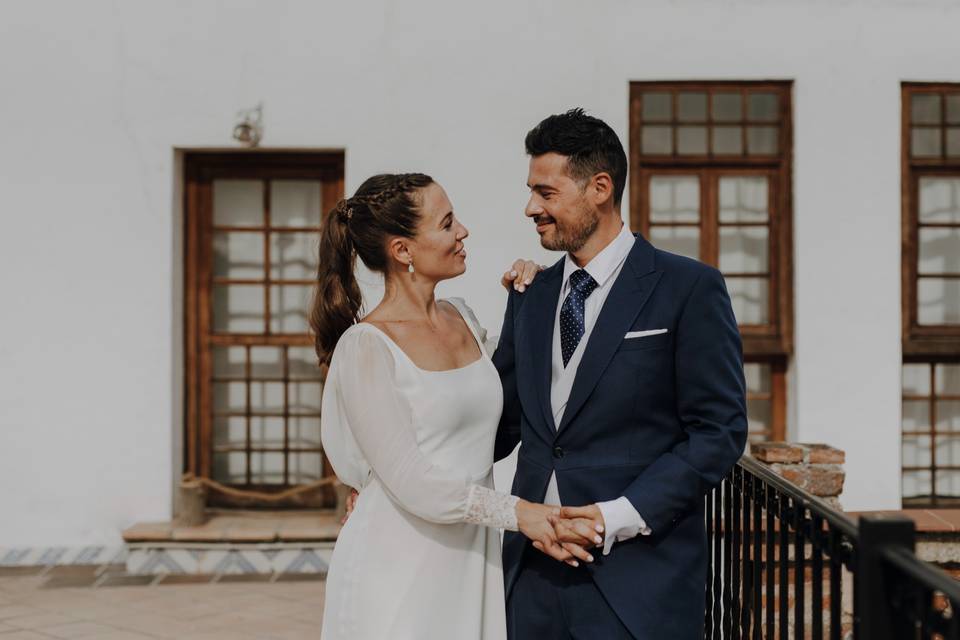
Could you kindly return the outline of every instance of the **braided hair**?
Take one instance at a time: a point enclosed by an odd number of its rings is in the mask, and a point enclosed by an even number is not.
[[[434,182],[424,173],[375,175],[363,182],[352,197],[339,201],[326,217],[321,230],[317,282],[310,317],[310,324],[314,334],[315,348],[320,364],[328,364],[338,340],[349,327],[358,321],[362,305],[362,296],[354,271],[357,255],[370,270],[386,274],[389,262],[386,247],[387,238],[391,236],[414,238],[420,217],[418,191]]]

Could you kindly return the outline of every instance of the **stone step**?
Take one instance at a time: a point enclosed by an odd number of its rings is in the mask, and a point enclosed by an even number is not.
[[[243,511],[223,510],[219,511],[208,511],[206,522],[197,526],[185,526],[173,521],[138,522],[122,532],[125,543],[188,542],[260,543],[294,542],[335,542],[340,529],[339,520],[333,511]]]
[[[208,510],[203,525],[184,526],[175,521],[137,523],[123,532],[127,550],[126,572],[135,575],[168,574],[181,575],[251,575],[300,573],[325,574],[333,547],[340,529],[339,519],[333,511],[298,511]]]

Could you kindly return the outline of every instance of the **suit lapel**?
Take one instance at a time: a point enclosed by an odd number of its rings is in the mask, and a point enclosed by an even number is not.
[[[643,237],[638,235],[634,245],[603,306],[591,333],[575,377],[559,429],[560,432],[576,415],[592,392],[623,339],[648,300],[662,274],[654,269],[654,249]]]
[[[533,372],[532,383],[536,390],[537,399],[551,438],[556,429],[551,409],[550,394],[553,337],[557,305],[562,283],[563,263],[562,259],[551,268],[539,275],[523,295],[529,298],[524,305],[529,312],[525,333],[530,337],[531,345]]]

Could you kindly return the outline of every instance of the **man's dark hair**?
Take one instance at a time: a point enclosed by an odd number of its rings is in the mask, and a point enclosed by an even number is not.
[[[582,108],[574,108],[564,113],[548,116],[526,135],[525,144],[527,154],[535,157],[552,152],[568,157],[568,172],[574,180],[585,181],[599,172],[606,172],[611,176],[614,186],[614,203],[619,206],[625,188],[627,169],[627,160],[622,144],[612,128],[600,119],[587,115]]]

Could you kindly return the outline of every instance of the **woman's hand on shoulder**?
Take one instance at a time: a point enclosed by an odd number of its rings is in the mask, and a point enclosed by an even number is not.
[[[504,274],[501,281],[502,286],[508,290],[512,288],[521,293],[531,284],[537,275],[544,267],[530,260],[517,259],[510,268]]]
[[[341,519],[340,524],[343,525],[347,522],[355,507],[358,496],[359,495],[356,489],[350,488],[349,494],[346,496],[345,505],[345,512]]]

